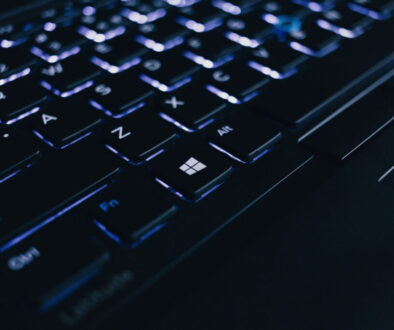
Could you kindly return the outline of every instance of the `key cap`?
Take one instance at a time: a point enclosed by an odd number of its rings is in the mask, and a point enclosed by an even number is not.
[[[301,6],[291,2],[279,0],[280,1],[270,1],[264,2],[259,6],[263,10],[262,19],[268,23],[276,25],[281,24],[286,17],[302,18],[308,14],[308,10]]]
[[[348,38],[354,38],[359,36],[365,32],[371,24],[372,20],[368,17],[366,17],[347,8],[346,6],[342,5],[334,8],[322,13],[317,20],[317,24],[322,28],[335,33],[343,37]]]
[[[390,55],[392,51],[385,41],[390,34],[385,26],[376,26],[378,35],[382,34],[383,39],[378,38],[373,34],[366,34],[345,44],[337,51],[316,63],[309,63],[309,68],[290,77],[285,80],[277,80],[265,86],[261,91],[260,95],[261,105],[257,106],[258,112],[262,111],[292,127],[303,125],[325,112],[334,111],[362,90],[362,85],[367,86],[372,82],[372,75],[376,74],[377,70],[384,70],[384,67],[390,63]],[[283,97],[283,90],[286,90],[286,98]],[[357,79],[363,75],[363,80]],[[375,52],[369,52],[372,48]],[[318,77],[315,72],[319,72]]]
[[[257,96],[259,93],[259,89],[269,82],[268,78],[264,77],[253,69],[239,62],[231,62],[217,69],[210,73],[207,88],[210,92],[227,101],[230,103],[235,104],[246,102]],[[243,77],[248,77],[248,79],[244,79]]]
[[[148,1],[150,2],[144,1],[145,2],[132,0],[131,1],[127,1],[123,4],[126,6],[121,12],[122,15],[127,18],[131,21],[139,24],[143,24],[155,21],[160,18],[164,17],[166,14],[168,5],[163,1]]]
[[[200,87],[200,84],[190,84],[171,93],[161,96],[158,102],[158,108],[160,112],[160,116],[167,121],[188,132],[193,132],[196,130],[201,129],[212,123],[217,116],[226,108],[226,104],[220,99],[211,93]]]
[[[359,101],[355,103],[339,115],[318,129],[312,134],[303,138],[303,145],[316,151],[334,158],[338,160],[343,160],[347,158],[354,152],[390,124],[394,121],[394,104],[391,93],[381,88],[380,87]]]
[[[106,41],[114,38],[125,33],[126,31],[126,27],[127,21],[122,16],[118,14],[118,8],[113,10],[104,10],[98,11],[93,15],[85,16],[87,15],[81,17],[81,24],[77,29],[79,33],[88,39],[98,43]]]
[[[260,2],[260,0],[247,0],[235,1],[217,0],[213,0],[212,2],[213,6],[214,6],[230,14],[235,15],[240,15],[241,13],[245,13],[251,10],[256,4]]]
[[[132,247],[136,246],[166,225],[177,212],[177,208],[158,187],[141,181],[136,178],[132,178],[133,185],[133,189],[131,189],[123,183],[112,187],[101,194],[91,203],[92,206],[91,217],[100,229],[110,233],[112,237],[116,239],[118,243],[128,244]]]
[[[90,104],[96,108],[102,111],[107,115],[119,119],[131,113],[145,105],[148,100],[154,93],[153,88],[145,84],[139,80],[138,76],[129,72],[125,72],[119,75],[106,78],[95,86],[91,93]]]
[[[327,55],[337,49],[339,45],[340,37],[329,31],[324,30],[319,27],[313,22],[305,22],[300,29],[294,29],[289,32],[289,38],[288,45],[295,50],[308,55],[316,57],[323,57]]]
[[[6,85],[0,88],[0,122],[7,125],[13,124],[39,111],[47,100],[47,96],[45,92],[42,88],[29,78],[24,78]],[[21,92],[23,92],[23,96],[21,99]]]
[[[236,53],[240,50],[240,46],[224,37],[222,33],[214,31],[198,35],[194,34],[187,38],[184,47],[185,49],[184,56],[198,64],[208,69],[219,67],[225,63],[231,61]]]
[[[41,157],[41,153],[36,144],[31,142],[31,136],[27,136],[14,131],[12,131],[5,129],[0,129],[0,154],[2,155],[0,163],[0,183],[2,183],[8,179],[9,179],[18,173],[27,166],[29,166]]]
[[[306,7],[315,12],[322,12],[329,9],[333,7],[335,3],[334,2],[333,0],[293,0],[293,2],[294,2],[301,5]]]
[[[180,197],[188,200],[197,201],[203,198],[213,190],[220,186],[231,173],[233,169],[227,159],[214,149],[206,147],[202,148],[187,146],[172,149],[159,159],[157,159],[154,171],[157,181],[166,188]]]
[[[145,47],[133,41],[133,36],[126,34],[106,42],[97,44],[94,47],[94,54],[90,61],[110,73],[115,74],[126,70],[140,63],[142,58],[148,51]]]
[[[0,25],[0,46],[3,48],[9,48],[17,46],[22,44],[26,42],[32,34],[36,33],[40,31],[43,25],[37,18],[38,17],[31,18],[28,20],[25,18],[18,17],[16,21],[9,22],[2,25]]]
[[[81,8],[76,8],[72,2],[66,2],[62,5],[60,2],[57,6],[50,7],[45,9],[41,12],[40,17],[44,23],[43,26],[44,30],[49,32],[53,31],[57,28],[65,28],[76,22],[79,17],[80,17],[82,12]]]
[[[213,7],[209,4],[201,2],[193,6],[189,7],[185,7],[180,10],[180,15],[175,19],[178,23],[191,30],[198,33],[206,32],[214,29],[223,24],[223,19],[226,15],[222,12]]]
[[[183,43],[185,35],[189,32],[188,31],[175,22],[172,18],[167,17],[162,19],[157,22],[145,24],[138,26],[138,32],[135,38],[136,41],[144,46],[157,52],[161,52],[169,50]]]
[[[0,204],[1,208],[0,217],[0,253],[14,246],[52,222],[56,222],[63,215],[85,201],[99,191],[106,188],[108,183],[119,171],[119,165],[115,156],[103,147],[85,142],[41,160],[37,164],[27,169],[10,180],[3,182],[0,186]]]
[[[151,54],[146,60],[142,62],[140,79],[163,92],[170,92],[188,83],[192,80],[192,76],[200,69],[198,66],[177,53],[171,52],[172,53],[160,54]]]
[[[256,13],[251,13],[244,15],[230,18],[226,20],[225,24],[225,28],[227,31],[225,34],[227,38],[245,47],[255,48],[261,44],[266,37],[270,34],[272,30],[272,26],[268,23],[260,19],[260,16]]]
[[[309,58],[305,55],[293,50],[285,44],[273,40],[266,43],[255,49],[250,51],[248,58],[249,58],[248,65],[252,68],[274,79],[284,79],[292,75],[298,71],[298,67]]]
[[[45,311],[53,307],[95,276],[109,259],[109,253],[69,226],[51,226],[33,236],[27,240],[5,252],[0,258],[1,271],[4,277],[3,285],[10,286],[4,290],[8,292],[14,300],[20,297],[33,307],[41,311]]]
[[[376,20],[382,20],[387,19],[391,16],[394,9],[394,3],[390,0],[354,0],[349,3],[348,6],[351,10],[358,12],[362,14],[370,17]]]
[[[73,27],[71,28],[60,29],[49,33],[42,32],[35,36],[34,40],[34,44],[31,48],[31,52],[43,60],[49,63],[54,63],[72,56],[77,54],[81,51],[85,41],[82,37],[75,32]]]
[[[50,64],[42,67],[40,71],[42,79],[41,84],[43,87],[49,90],[54,94],[63,98],[68,97],[90,87],[94,84],[94,80],[100,75],[99,69],[82,57],[76,56],[54,64]]]
[[[33,131],[36,136],[50,146],[59,149],[63,149],[85,138],[91,134],[93,129],[101,122],[101,119],[97,117],[96,113],[90,110],[88,104],[80,99],[72,99],[68,100],[60,100],[52,103],[43,111],[35,116],[32,123],[34,129]]]
[[[29,54],[27,50],[21,49],[13,49],[1,50],[0,48],[0,86],[7,84],[7,83],[28,75],[32,72],[34,65],[35,67],[36,62],[35,58]]]
[[[256,120],[256,116],[248,113],[244,113],[231,119],[223,120],[212,125],[209,129],[210,145],[216,149],[224,153],[234,159],[243,163],[248,163],[253,162],[269,151],[281,138],[282,134],[272,123],[266,120]]]

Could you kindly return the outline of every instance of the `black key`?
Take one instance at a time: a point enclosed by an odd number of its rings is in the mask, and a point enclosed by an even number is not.
[[[198,33],[206,32],[214,29],[221,25],[222,25],[225,14],[213,7],[209,3],[201,2],[193,6],[185,7],[180,10],[180,15],[175,19],[178,23],[191,30]]]
[[[140,78],[147,83],[163,92],[170,92],[184,85],[192,80],[192,76],[201,68],[177,53],[171,52],[172,53],[159,54],[153,54],[144,61],[142,62]]]
[[[0,253],[15,245],[53,221],[61,220],[58,218],[106,187],[110,179],[119,172],[119,166],[116,157],[103,147],[99,147],[85,143],[81,143],[73,148],[68,149],[49,157],[42,159],[36,164],[10,180],[3,182],[0,186],[0,202],[1,206],[0,219]]]
[[[150,49],[154,50],[156,52],[162,52],[173,48],[183,43],[184,42],[184,38],[188,31],[175,22],[173,18],[167,18],[162,19],[157,22],[149,23],[138,26],[138,32],[135,40],[139,43]]]
[[[263,76],[255,70],[239,62],[231,62],[209,73],[209,82],[207,86],[207,89],[219,97],[233,104],[237,104],[246,102],[257,96],[260,88],[268,83],[269,79]],[[243,78],[247,76],[247,80]]]
[[[308,70],[302,71],[284,80],[274,81],[261,90],[261,105],[258,107],[259,111],[267,112],[271,116],[291,126],[302,125],[326,111],[334,111],[353,96],[360,92],[364,83],[368,86],[372,79],[372,74],[388,65],[392,59],[388,58],[392,51],[385,40],[391,36],[388,27],[383,26],[376,32],[382,37],[376,38],[375,34],[366,34],[345,44],[337,51],[315,63],[310,62]],[[282,96],[285,89],[286,97]],[[335,102],[344,102],[336,105]],[[359,79],[363,74],[363,80]],[[374,48],[373,52],[369,51]]]
[[[394,2],[391,0],[352,0],[348,5],[351,10],[358,12],[371,18],[377,20],[382,20],[390,18],[394,9]]]
[[[39,111],[44,103],[48,100],[45,91],[34,81],[29,78],[23,78],[0,88],[0,122],[7,125],[13,124]],[[21,97],[21,92],[23,92],[23,97]]]
[[[69,26],[75,22],[77,18],[81,15],[81,8],[76,8],[72,2],[65,2],[63,5],[60,1],[57,6],[47,8],[41,12],[40,17],[44,23],[43,26],[45,31],[54,31],[56,28]]]
[[[0,262],[1,269],[6,285],[11,287],[4,290],[11,294],[10,299],[17,299],[21,296],[31,306],[41,311],[45,311],[53,307],[79,288],[97,273],[109,258],[109,254],[73,228],[64,226],[53,226],[38,233],[27,240],[5,252],[1,257]],[[18,292],[18,298],[14,297]]]
[[[52,102],[44,111],[36,115],[33,119],[34,134],[50,146],[59,149],[63,149],[81,140],[91,134],[93,129],[101,122],[96,113],[90,110],[88,104],[78,99],[71,99],[69,100],[60,100],[56,102]]]
[[[311,135],[306,134],[302,139],[304,145],[316,151],[330,156],[339,160],[344,160],[383,129],[394,122],[394,104],[392,95],[389,91],[382,88],[378,88],[368,95],[348,108],[342,113],[333,119],[329,121],[323,126],[314,128]],[[388,140],[387,143],[392,143]]]
[[[293,2],[302,5],[315,12],[321,12],[329,9],[333,7],[335,3],[334,0],[293,0]]]
[[[147,1],[133,0],[129,0],[124,2],[125,8],[121,12],[122,15],[132,21],[139,24],[143,24],[155,21],[156,20],[165,16],[167,12],[168,5],[163,1]]]
[[[121,118],[129,114],[145,105],[149,97],[153,95],[154,91],[153,88],[140,81],[137,75],[125,72],[119,75],[105,78],[92,89],[90,103],[94,107],[104,112],[105,114],[114,118]]]
[[[0,86],[17,79],[26,76],[31,73],[33,68],[36,63],[36,59],[26,50],[21,48],[15,49],[0,50]]]
[[[117,9],[112,10],[102,10],[97,12],[93,15],[86,16],[82,16],[80,25],[78,28],[78,32],[86,38],[95,42],[103,42],[114,38],[126,32],[126,25],[128,22],[119,14]]]
[[[260,0],[243,0],[239,1],[233,0],[213,0],[212,3],[214,6],[230,14],[235,15],[241,15],[239,14],[248,12],[253,9],[253,8],[256,4],[260,2]]]
[[[347,6],[342,5],[329,10],[322,13],[317,20],[317,24],[322,28],[335,33],[343,37],[348,38],[354,38],[359,36],[365,32],[372,23],[372,19],[364,16],[347,8]]]
[[[201,148],[197,147],[186,146],[172,149],[157,161],[155,171],[157,176],[156,180],[162,185],[180,197],[189,200],[197,201],[204,197],[219,186],[231,173],[233,169],[228,160],[214,149],[206,147]]]
[[[155,114],[148,112],[148,109],[142,109],[136,113],[125,118],[120,121],[113,122],[106,127],[106,145],[109,149],[132,165],[138,165],[155,157],[164,151],[170,145],[174,143],[178,136],[173,127],[169,124],[162,120]]]
[[[322,57],[327,55],[337,49],[339,45],[340,37],[329,31],[327,31],[319,27],[313,22],[308,22],[304,23],[300,29],[293,29],[288,32],[289,40],[288,42],[291,48],[295,50],[311,56],[318,57]]]
[[[255,13],[252,13],[244,15],[235,17],[228,18],[225,23],[225,27],[227,32],[225,34],[227,38],[245,47],[255,48],[262,43],[264,38],[270,34],[272,30],[272,25],[260,19],[259,14]]]
[[[45,61],[49,63],[54,63],[79,53],[82,49],[83,45],[86,41],[83,37],[76,33],[73,28],[68,28],[64,29],[60,29],[53,32],[48,33],[42,32],[35,36],[34,40],[34,44],[31,49],[31,52]]]
[[[142,182],[136,178],[131,178],[134,187],[131,191],[126,184],[115,185],[105,191],[96,197],[92,207],[91,215],[98,227],[106,232],[110,232],[112,238],[116,238],[119,243],[129,244],[134,247],[166,225],[167,221],[176,214],[177,208],[174,204],[170,202],[165,194],[159,190],[157,186],[152,187],[146,182]]]
[[[43,23],[35,17],[28,20],[25,18],[18,17],[17,21],[8,22],[0,26],[0,47],[5,48],[9,48],[17,46],[26,42],[32,34],[39,32],[43,28]]]
[[[256,120],[256,117],[247,113],[228,120],[224,120],[211,126],[209,130],[210,145],[216,149],[228,155],[232,158],[243,163],[249,163],[258,159],[267,152],[280,140],[282,135],[276,127],[270,122],[263,120]]]
[[[124,71],[140,63],[141,61],[141,57],[149,51],[146,48],[139,44],[133,41],[133,37],[126,34],[104,43],[99,43],[94,46],[94,54],[91,59],[92,63],[113,74]]]
[[[94,84],[94,80],[99,76],[100,70],[84,58],[76,56],[54,64],[50,64],[42,67],[40,71],[42,79],[41,84],[43,87],[51,91],[56,95],[64,98],[70,96],[90,87]]]
[[[277,41],[269,41],[255,49],[250,51],[248,65],[254,69],[274,79],[283,79],[288,77],[297,72],[300,65],[307,60],[307,56],[293,50],[285,44]]]
[[[230,41],[221,33],[214,31],[198,35],[194,34],[187,38],[184,47],[185,47],[184,56],[198,64],[208,69],[215,68],[220,66],[234,58],[234,54],[240,49],[239,45]]]
[[[4,129],[0,129],[0,152],[3,156],[0,162],[0,183],[1,183],[12,177],[21,171],[25,167],[29,166],[41,156],[41,153],[36,144],[32,143],[31,136],[21,135],[16,132]]]
[[[226,104],[220,99],[206,90],[199,84],[194,84],[192,83],[171,93],[164,95],[159,99],[158,108],[161,111],[160,116],[164,119],[174,124],[187,132],[193,132],[198,129],[201,129],[212,123],[217,116],[226,108]]]
[[[307,9],[289,1],[277,0],[275,1],[271,1],[263,2],[260,7],[262,9],[263,13],[261,17],[268,23],[276,25],[281,24],[286,17],[301,18],[310,12]]]

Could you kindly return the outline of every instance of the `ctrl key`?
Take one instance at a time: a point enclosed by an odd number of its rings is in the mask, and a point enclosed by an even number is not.
[[[8,291],[11,300],[21,301],[33,308],[43,312],[53,307],[72,293],[97,274],[109,257],[107,252],[84,236],[70,231],[68,236],[65,230],[48,231],[49,226],[44,233],[36,234],[3,253],[0,258],[0,272],[5,280],[6,285],[3,291]]]

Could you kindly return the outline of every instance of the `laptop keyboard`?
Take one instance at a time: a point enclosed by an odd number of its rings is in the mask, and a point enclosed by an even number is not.
[[[119,248],[132,251],[149,242],[160,250],[160,233],[182,215],[184,209],[199,215],[204,202],[224,190],[236,195],[242,192],[231,183],[231,178],[260,167],[272,168],[272,179],[289,156],[292,160],[284,172],[288,174],[309,160],[312,152],[330,154],[336,159],[346,159],[365,139],[392,123],[394,109],[389,98],[381,95],[379,106],[385,109],[378,115],[355,107],[320,130],[322,120],[333,113],[327,106],[356,87],[359,76],[380,62],[380,68],[392,65],[391,49],[379,46],[387,42],[377,38],[369,38],[374,53],[365,57],[356,55],[369,49],[364,42],[357,42],[388,22],[394,7],[394,2],[389,0],[359,0],[340,2],[321,0],[269,1],[127,0],[19,1],[1,3],[0,48],[0,151],[3,156],[0,162],[0,248],[4,277],[18,292],[13,298],[36,311],[50,310],[99,275]],[[333,137],[332,126],[345,132],[358,116],[357,132],[343,141],[341,135]],[[298,140],[305,149],[301,157],[293,157],[292,141]],[[58,265],[60,259],[68,261],[47,274],[48,265]],[[384,87],[387,93],[392,93],[392,82]],[[222,206],[233,201],[222,198]]]

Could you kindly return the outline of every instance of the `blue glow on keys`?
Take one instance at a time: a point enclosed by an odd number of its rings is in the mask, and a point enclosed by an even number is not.
[[[15,80],[26,76],[30,74],[31,72],[31,68],[27,67],[29,68],[26,68],[5,78],[0,79],[0,86],[4,85],[10,82]]]
[[[35,226],[24,232],[18,236],[4,244],[5,245],[0,246],[0,254],[30,236],[42,228],[68,212],[77,206],[84,202],[104,189],[109,186],[106,184],[88,194],[62,209],[53,215],[47,218]]]
[[[40,109],[40,107],[34,107],[34,108],[21,114],[20,115],[5,122],[6,125],[11,125],[33,114],[39,111]],[[1,124],[1,120],[0,122]]]
[[[136,162],[131,161],[130,159],[119,152],[114,148],[107,144],[106,143],[106,148],[112,152],[120,157],[128,163],[132,165],[137,166],[149,161],[159,155],[165,151],[165,149],[161,149],[155,153],[151,155],[144,160],[136,163]]]
[[[156,20],[165,16],[166,14],[166,10],[162,8],[160,8],[147,14],[142,14],[129,8],[125,8],[121,11],[121,15],[127,18],[131,21],[139,24],[143,24],[152,22]]]
[[[113,118],[118,119],[122,118],[131,113],[145,106],[145,102],[141,102],[134,106],[128,109],[121,113],[117,114],[113,114],[110,110],[106,109],[100,104],[93,100],[89,100],[89,103],[95,108],[103,112],[108,116]]]
[[[323,29],[333,32],[345,38],[355,38],[363,34],[365,30],[361,27],[356,27],[355,29],[351,30],[341,27],[335,25],[326,20],[322,19],[318,19],[316,23],[317,23],[317,25]]]
[[[230,31],[225,33],[226,38],[235,42],[245,47],[254,48],[258,47],[262,42],[262,40],[252,39],[246,37],[234,32]]]
[[[183,55],[197,64],[201,65],[206,68],[209,69],[216,68],[232,60],[233,60],[234,56],[233,55],[229,55],[225,56],[221,59],[215,62],[212,61],[194,53],[190,51],[185,51]]]
[[[187,77],[179,81],[171,86],[168,86],[144,74],[140,74],[140,79],[163,92],[170,92],[181,87],[182,86],[190,82],[192,79],[191,77]]]
[[[363,15],[368,16],[373,19],[376,20],[385,20],[391,17],[390,13],[389,11],[381,13],[364,7],[355,3],[349,3],[348,6],[351,10],[359,13]]]
[[[254,61],[249,61],[248,64],[250,67],[274,79],[284,79],[289,77],[298,71],[296,68],[291,69],[282,74],[277,71],[270,68]]]
[[[235,15],[240,15],[242,12],[241,8],[229,2],[221,0],[214,0],[213,2],[212,0],[212,5],[230,14]]]
[[[63,98],[66,98],[70,96],[80,92],[92,86],[94,82],[91,80],[90,80],[76,87],[71,90],[63,92],[53,87],[48,82],[44,81],[42,81],[40,82],[41,86],[48,90],[54,92],[52,93]]]
[[[141,58],[135,58],[122,64],[123,65],[117,66],[113,65],[95,56],[93,56],[90,61],[104,70],[112,74],[114,74],[119,73],[139,64],[141,62]]]
[[[257,96],[260,93],[257,91],[253,92],[249,94],[242,99],[236,98],[238,97],[233,96],[226,92],[221,90],[218,88],[212,85],[208,84],[206,87],[207,90],[221,98],[233,104],[238,104],[242,103],[247,102]]]
[[[38,57],[49,63],[55,63],[59,61],[67,58],[74,55],[78,54],[81,50],[80,46],[76,46],[58,55],[50,55],[46,53],[39,48],[35,46],[31,47],[31,52]]]
[[[137,42],[143,45],[148,48],[153,50],[156,52],[162,52],[173,48],[183,43],[184,42],[184,38],[180,36],[168,41],[164,44],[157,42],[142,35],[137,35],[135,39]]]
[[[229,157],[243,164],[247,164],[248,163],[240,159],[224,149],[215,144],[211,142],[209,142],[209,145],[215,149],[225,154]],[[269,152],[271,149],[269,148],[267,149],[266,149],[261,153],[253,158],[249,163],[252,163],[259,159]]]
[[[207,32],[212,30],[221,25],[222,25],[223,21],[221,18],[216,18],[204,24],[200,23],[188,18],[181,16],[176,19],[178,23],[195,32],[200,33]]]
[[[35,130],[33,130],[33,133],[40,139],[51,147],[53,148],[62,150],[70,146],[87,137],[91,135],[92,133],[93,132],[88,132],[85,134],[79,137],[67,144],[63,145],[59,147],[55,146],[52,142],[45,138],[42,134]]]
[[[88,39],[93,41],[97,43],[100,43],[114,38],[125,33],[126,32],[126,28],[124,26],[120,26],[112,30],[108,31],[105,33],[99,33],[95,31],[84,26],[80,26],[77,30],[79,33]]]
[[[296,41],[289,41],[289,46],[293,49],[299,52],[301,52],[307,55],[315,57],[323,57],[327,55],[335,50],[340,46],[337,42],[332,43],[318,51],[316,51],[312,49],[307,47]]]

